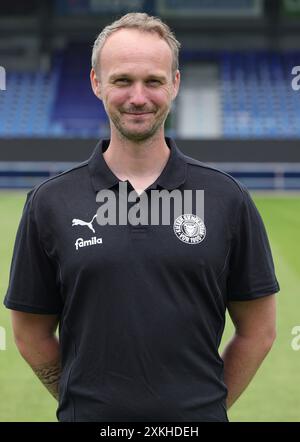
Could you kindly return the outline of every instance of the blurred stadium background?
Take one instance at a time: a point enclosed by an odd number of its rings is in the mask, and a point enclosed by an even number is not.
[[[300,421],[300,353],[291,349],[292,328],[300,323],[300,260],[298,251],[300,234],[300,76],[300,9],[300,0],[43,0],[1,0],[0,7],[0,268],[0,291],[2,300],[7,286],[13,244],[27,189],[89,157],[98,139],[109,135],[108,121],[102,105],[92,94],[89,79],[91,49],[94,39],[104,26],[127,12],[140,11],[159,16],[169,24],[182,44],[180,63],[182,79],[181,91],[167,120],[167,134],[175,138],[185,153],[224,170],[241,180],[250,188],[268,230],[281,291],[278,297],[278,338],[265,363],[246,392],[229,413],[231,421]],[[13,342],[8,311],[0,305],[0,421],[55,421],[55,403],[18,354]],[[234,331],[229,319],[222,346]]]

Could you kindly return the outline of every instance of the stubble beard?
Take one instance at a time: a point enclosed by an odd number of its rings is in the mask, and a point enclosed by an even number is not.
[[[122,137],[131,141],[138,142],[142,142],[151,138],[158,132],[161,127],[163,127],[170,110],[170,107],[165,113],[160,115],[154,122],[150,127],[141,132],[127,129],[126,125],[123,125],[121,119],[116,115],[110,115],[111,122],[115,127],[117,131]]]

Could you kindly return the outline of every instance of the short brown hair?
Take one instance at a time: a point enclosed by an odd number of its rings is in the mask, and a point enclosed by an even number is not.
[[[98,65],[100,52],[108,37],[114,32],[121,29],[136,29],[145,32],[151,32],[156,33],[163,39],[164,39],[169,46],[172,52],[172,73],[174,78],[179,65],[178,61],[179,51],[181,45],[177,40],[167,24],[164,23],[160,18],[149,15],[145,13],[128,13],[120,18],[120,19],[105,27],[97,37],[94,43],[92,53],[91,64],[96,72]]]

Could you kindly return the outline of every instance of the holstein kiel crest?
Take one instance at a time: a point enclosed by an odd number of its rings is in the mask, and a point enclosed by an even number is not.
[[[201,218],[196,215],[190,214],[182,214],[175,220],[173,228],[176,235],[180,240],[188,244],[197,244],[203,241],[206,235],[206,228],[204,223]]]

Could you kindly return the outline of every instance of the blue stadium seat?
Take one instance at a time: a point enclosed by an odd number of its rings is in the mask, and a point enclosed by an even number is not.
[[[92,93],[89,80],[90,48],[87,44],[72,43],[64,50],[56,53],[52,62],[52,67],[49,73],[39,72],[7,72],[7,91],[0,91],[0,137],[95,137],[106,136],[109,132],[109,124],[103,105]],[[293,90],[291,86],[292,77],[291,72],[293,66],[300,65],[300,51],[286,51],[282,52],[266,51],[206,51],[184,50],[181,55],[181,63],[196,61],[200,62],[209,60],[219,64],[220,70],[220,91],[223,138],[300,138],[300,110],[299,101],[300,93]],[[171,128],[172,134],[176,137],[176,132]]]

